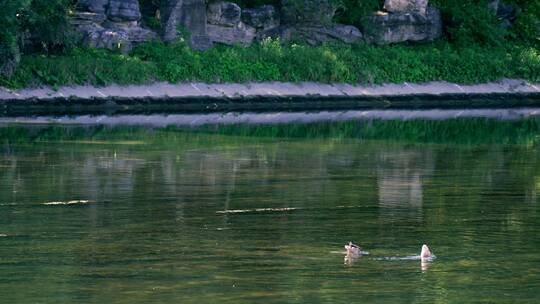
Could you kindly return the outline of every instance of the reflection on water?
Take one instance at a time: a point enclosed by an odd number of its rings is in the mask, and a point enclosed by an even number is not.
[[[386,151],[379,154],[377,173],[377,180],[379,203],[382,217],[392,216],[396,216],[400,213],[406,213],[405,216],[412,218],[416,217],[420,222],[422,218],[423,191],[422,187],[423,183],[428,181],[433,173],[434,165],[434,161],[430,150],[412,148],[408,148],[401,151]]]
[[[146,303],[150,302],[221,303],[263,302],[268,303],[317,303],[361,301],[384,303],[456,303],[474,301],[490,303],[529,303],[538,301],[540,232],[539,208],[536,194],[540,186],[539,153],[534,144],[434,144],[391,141],[324,138],[306,139],[241,137],[171,131],[161,133],[138,133],[93,145],[93,138],[67,143],[60,140],[15,141],[4,139],[0,158],[0,299],[8,303],[51,302],[58,303],[95,302]],[[430,263],[413,260],[380,258],[418,255],[422,243],[428,243],[439,258]],[[371,254],[347,261],[340,252],[348,241],[354,241]],[[119,139],[144,142],[135,146],[118,143]]]

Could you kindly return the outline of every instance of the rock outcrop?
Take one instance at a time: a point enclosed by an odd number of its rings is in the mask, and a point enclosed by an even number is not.
[[[182,12],[183,0],[161,0],[159,9],[160,13],[161,35],[163,42],[172,42],[176,40],[178,36],[178,28]]]
[[[386,12],[393,13],[407,13],[425,15],[427,11],[428,4],[428,0],[386,0],[384,4],[384,8]]]
[[[207,17],[205,0],[162,0],[160,8],[162,32],[162,39],[166,42],[170,42],[175,41],[178,37],[178,28],[186,30],[189,36],[188,43],[193,49],[204,50],[212,47],[212,43],[207,33]]]
[[[77,11],[90,12],[105,14],[106,6],[108,5],[109,1],[110,0],[79,0],[76,7]]]
[[[261,30],[268,30],[280,26],[280,18],[278,10],[271,5],[265,5],[257,8],[245,9],[242,11],[241,18],[244,23],[255,28],[260,31]]]
[[[433,41],[442,35],[442,23],[440,11],[428,5],[428,0],[386,0],[384,6],[386,12],[363,18],[363,33],[357,28],[351,25],[335,24],[333,18],[338,7],[335,0],[281,0],[280,10],[271,5],[264,5],[256,8],[242,9],[235,3],[222,0],[161,0],[158,14],[161,25],[161,36],[163,41],[172,42],[185,32],[187,41],[192,48],[202,50],[212,47],[213,43],[248,46],[254,42],[268,37],[277,38],[284,42],[301,41],[314,45],[335,41],[352,44],[362,41],[379,44],[397,43],[407,41],[420,42]],[[79,0],[72,21],[79,32],[83,33],[85,46],[127,50],[138,44],[156,38],[155,33],[140,26],[141,14],[138,0]],[[499,16],[510,19],[516,15],[500,1],[494,0],[490,4]]]
[[[287,42],[294,41],[305,42],[311,45],[319,45],[323,43],[337,41],[350,44],[360,42],[362,38],[362,34],[358,28],[350,25],[334,24],[335,25],[321,26],[311,26],[307,25],[301,26],[289,26],[285,25],[265,31],[261,35],[260,39],[269,38],[278,38],[282,41]]]
[[[228,26],[232,27],[236,25],[241,22],[241,18],[242,10],[236,3],[219,1],[218,2],[209,3],[207,10],[207,20],[209,24]]]
[[[71,21],[77,31],[82,34],[82,41],[85,46],[97,48],[118,49],[124,52],[128,52],[136,45],[156,38],[156,34],[150,30],[140,27],[139,22],[141,18],[138,1],[136,0],[80,0],[77,5],[77,10],[73,13]]]
[[[184,29],[188,31],[190,38],[188,42],[192,48],[202,50],[212,47],[212,44],[207,32],[207,25],[206,0],[183,0],[182,13],[180,16],[180,25],[182,25]]]
[[[385,8],[389,7],[391,11],[378,14],[364,18],[363,22],[364,36],[366,42],[377,44],[387,44],[405,42],[429,42],[438,39],[442,34],[442,18],[439,10],[431,6],[427,6],[427,1],[419,0],[386,0],[385,4]]]
[[[338,41],[346,43],[355,43],[361,41],[362,37],[360,30],[351,25],[334,24],[332,20],[338,7],[330,0],[281,0],[281,25],[277,27],[267,29],[263,31],[258,35],[259,39],[263,39],[268,37],[277,38],[284,42],[295,41],[301,41],[306,42],[311,45],[317,45],[328,42],[334,41]]]
[[[255,38],[256,34],[256,29],[248,25],[241,21],[242,10],[237,4],[229,2],[219,1],[218,2],[209,3],[207,11],[208,21],[207,28],[208,36],[212,42],[220,43],[229,45],[233,45],[237,44],[247,46],[251,44]]]
[[[141,15],[138,0],[110,0],[107,7],[107,15],[108,19],[114,22],[136,22],[140,20],[142,16]]]

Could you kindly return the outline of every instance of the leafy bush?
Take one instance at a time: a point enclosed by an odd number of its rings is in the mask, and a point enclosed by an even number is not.
[[[513,40],[529,44],[535,44],[536,46],[540,45],[540,0],[529,1],[531,0],[514,0],[522,9],[521,13],[519,14],[515,24],[512,30],[511,35]]]
[[[500,25],[495,13],[489,9],[487,0],[454,0],[450,1],[446,0],[434,0],[433,3],[441,9],[449,40],[459,45],[464,46],[475,44],[494,46],[501,45],[504,41],[505,37],[507,33]]]
[[[0,74],[7,75],[12,74],[20,53],[22,49],[30,51],[40,51],[45,53],[63,51],[67,48],[73,46],[73,35],[69,28],[68,17],[68,10],[74,4],[72,0],[50,0],[46,1],[36,0],[12,0],[0,2],[0,11],[3,15],[0,19]]]
[[[14,72],[16,64],[18,63],[20,54],[19,48],[20,30],[20,24],[21,14],[30,4],[30,0],[15,0],[11,1],[0,1],[0,12],[2,12],[2,16],[0,19],[0,75],[10,75]]]
[[[75,35],[70,26],[69,21],[69,10],[75,5],[74,0],[49,0],[45,1],[39,0],[33,0],[28,9],[21,13],[21,25],[22,31],[28,31],[30,34],[30,43],[33,45],[31,51],[35,52],[54,53],[62,52],[75,46]]]

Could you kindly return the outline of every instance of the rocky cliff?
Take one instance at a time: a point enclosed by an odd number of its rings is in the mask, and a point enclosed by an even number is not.
[[[375,12],[370,16],[365,16],[358,24],[364,25],[360,28],[351,25],[334,23],[334,14],[338,8],[333,0],[281,0],[279,7],[268,5],[245,9],[232,2],[217,0],[161,0],[155,14],[159,18],[160,29],[155,32],[141,26],[141,13],[138,0],[80,0],[72,20],[78,31],[83,34],[83,41],[87,46],[113,49],[118,48],[128,51],[134,46],[144,41],[161,38],[165,42],[175,41],[182,32],[188,33],[188,42],[191,47],[202,50],[210,48],[214,43],[248,46],[254,42],[269,37],[278,38],[282,41],[303,41],[313,45],[334,41],[349,43],[364,42],[378,44],[398,43],[407,41],[414,42],[427,42],[437,40],[443,33],[443,24],[439,10],[429,4],[427,0],[385,0],[383,11]],[[490,3],[496,13],[510,23],[514,12],[498,0]]]

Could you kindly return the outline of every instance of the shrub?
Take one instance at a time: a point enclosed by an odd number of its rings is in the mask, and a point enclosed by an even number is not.
[[[434,0],[433,3],[440,8],[442,13],[444,22],[446,26],[447,39],[461,46],[467,46],[473,44],[477,44],[489,46],[497,46],[503,43],[507,33],[500,25],[495,13],[489,9],[487,0],[454,0],[450,1],[446,0]]]
[[[22,13],[21,20],[21,30],[30,32],[30,43],[32,48],[25,52],[59,53],[63,52],[75,46],[75,35],[69,23],[69,12],[75,4],[73,0],[49,0],[45,1],[39,0],[33,0],[27,10]]]
[[[0,2],[0,12],[2,12],[2,16],[0,19],[0,75],[8,76],[13,73],[20,57],[19,45],[21,13],[25,11],[30,4],[30,0],[15,0],[11,1],[4,1]]]
[[[21,50],[28,51],[41,51],[47,53],[52,52],[63,51],[73,45],[73,35],[69,28],[68,17],[68,10],[74,4],[72,0],[50,0],[46,1],[36,0],[11,0],[0,2],[0,12],[2,12],[2,18],[0,18],[0,74],[9,76],[13,73],[19,57]]]
[[[516,3],[519,4],[522,9],[522,11],[519,15],[513,28],[512,29],[511,36],[514,41],[522,42],[528,44],[535,44],[536,46],[540,45],[540,0],[529,1],[531,0],[515,0]]]

